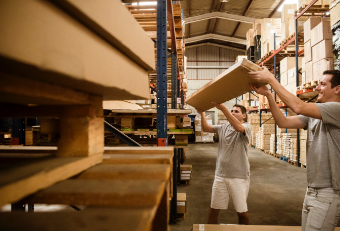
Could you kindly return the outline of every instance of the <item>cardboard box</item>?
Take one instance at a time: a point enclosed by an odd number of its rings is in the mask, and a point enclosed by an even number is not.
[[[180,165],[180,170],[183,171],[192,171],[192,165],[186,165],[182,164],[184,165]]]
[[[42,1],[20,1],[14,0],[1,5],[0,12],[0,29],[2,33],[0,40],[0,51],[1,55],[14,61],[25,74],[41,81],[104,96],[104,100],[118,100],[141,99],[149,97],[149,86],[148,71],[155,69],[154,44],[128,10],[118,1],[104,1],[99,4],[93,1],[63,1],[62,4],[71,5],[71,9],[67,11],[63,10],[54,3]],[[31,66],[26,70],[22,70],[22,65]],[[140,38],[136,44],[135,38]],[[20,70],[13,66],[13,70]],[[124,75],[124,81],[120,80]],[[118,21],[122,23],[113,23]]]
[[[280,61],[280,73],[283,73],[296,66],[296,58],[294,57],[288,57],[284,58],[284,59]],[[298,59],[298,66],[301,67],[302,65],[302,59],[300,56]]]
[[[191,118],[189,117],[183,117],[183,127],[191,127]]]
[[[340,4],[338,4],[330,10],[330,20],[331,26],[332,26],[337,23],[340,19]]]
[[[258,83],[248,77],[247,74],[250,71],[260,71],[261,69],[259,66],[243,58],[242,60],[225,71],[208,83],[192,94],[187,97],[186,103],[196,108],[199,108],[205,111],[213,107],[211,102],[223,103],[229,100],[239,96],[247,92],[251,91],[249,84],[260,86]]]
[[[311,39],[311,30],[321,22],[321,17],[310,17],[304,24],[304,43],[305,43]]]
[[[301,16],[298,20],[298,32],[302,31],[301,33],[303,34],[304,27],[304,23],[310,18],[307,16]],[[296,19],[295,21],[295,16],[293,16],[289,18],[289,27],[288,25],[289,29],[289,36],[294,34],[295,32],[295,25],[296,25],[295,23]],[[301,35],[300,33],[299,35]]]
[[[253,29],[249,29],[246,34],[247,46],[247,50],[250,46],[254,46],[254,39],[253,34],[254,30]]]
[[[186,193],[177,193],[177,213],[186,213]]]
[[[238,55],[236,58],[235,63],[239,62],[243,59],[247,59],[247,56]]]
[[[178,146],[187,146],[188,144],[188,135],[180,135],[176,134],[175,137],[175,145]]]
[[[256,19],[253,24],[253,27],[254,31],[258,31],[256,33],[256,35],[261,35],[261,24],[263,23],[263,19]],[[253,35],[255,36],[254,33]]]
[[[288,84],[288,71],[284,72],[280,75],[280,82],[282,86],[287,86]]]
[[[281,35],[283,40],[289,37],[289,22],[282,22],[281,27]]]
[[[296,85],[297,80],[296,69],[295,67],[288,70],[288,85],[295,83]],[[298,86],[301,85],[302,81],[302,76],[299,72],[298,77]]]
[[[195,136],[195,142],[202,142],[202,136]]]
[[[134,124],[134,118],[132,117],[121,117],[121,128],[133,128]]]
[[[302,84],[303,86],[306,82],[306,72],[302,72]]]
[[[308,41],[304,44],[304,52],[305,62],[313,61],[312,60],[312,48],[310,44],[311,44],[311,41],[310,40]]]
[[[297,9],[297,4],[284,4],[282,9],[281,16],[281,21],[284,22],[288,22],[290,17],[293,16],[294,16],[295,12]]]
[[[311,60],[310,62],[308,62],[304,65],[306,65],[306,83],[308,83],[312,81],[313,81],[313,64]]]
[[[176,116],[167,116],[167,128],[170,129],[175,129],[176,127]]]
[[[304,56],[301,61],[302,63],[301,62],[302,68],[302,72],[305,72],[306,70],[306,65],[305,67],[306,59]]]
[[[323,40],[332,39],[332,33],[331,28],[330,21],[323,21],[321,22],[311,30],[311,45],[312,47]]]
[[[333,46],[332,40],[324,40],[320,42],[313,47],[312,48],[312,62],[315,63],[320,60],[326,58],[332,58],[333,56],[333,50],[332,46]]]
[[[334,69],[334,62],[333,58],[325,58],[327,59],[323,59],[315,63],[313,63],[313,81],[319,80],[323,76],[323,72],[326,70],[330,70]]]

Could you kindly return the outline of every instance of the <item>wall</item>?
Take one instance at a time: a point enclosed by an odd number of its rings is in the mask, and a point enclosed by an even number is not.
[[[235,60],[238,55],[245,55],[245,50],[237,49],[219,45],[207,44],[186,47],[187,65],[188,90],[187,95],[188,96],[200,88],[226,70],[234,64]],[[229,110],[231,110],[233,105],[237,102],[233,99],[224,103]],[[213,108],[208,111],[215,111],[215,121],[218,122],[218,109]],[[188,105],[188,108],[191,109],[193,114],[198,112],[192,107]]]

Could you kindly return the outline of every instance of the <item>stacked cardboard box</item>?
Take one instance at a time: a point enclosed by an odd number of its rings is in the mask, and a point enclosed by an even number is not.
[[[247,57],[248,56],[238,55],[235,60],[235,63],[237,63],[243,59],[247,59]]]
[[[264,18],[261,25],[261,41],[262,45],[261,46],[261,55],[263,56],[269,52],[273,50],[275,50],[279,48],[279,44],[281,43],[281,19],[279,18]],[[274,35],[275,33],[276,41],[276,47],[274,47]]]
[[[261,49],[262,45],[261,40],[261,24],[263,23],[263,19],[256,19],[254,22],[253,27],[253,31],[254,49],[254,61],[257,62],[261,57]]]
[[[281,74],[280,78],[280,82],[283,87],[293,94],[296,94],[296,85],[297,87],[296,78],[296,58],[294,57],[288,57],[280,61],[280,74]],[[298,65],[300,68],[302,63],[302,59],[300,56],[298,59]],[[301,85],[302,81],[302,76],[303,75],[299,74],[299,81],[298,85]]]
[[[306,153],[307,149],[306,145],[307,139],[307,130],[301,129],[299,130],[300,138],[300,158],[299,160],[301,165],[307,166],[306,165]]]
[[[200,115],[199,115],[195,117],[195,142],[197,143],[204,142],[214,142],[214,133],[203,132],[201,124],[201,119]],[[208,116],[207,114],[206,119],[208,124],[211,125],[212,125],[212,120],[209,114]]]
[[[295,12],[297,8],[297,5],[295,4],[284,4],[282,9],[281,16],[281,32],[282,40],[286,39],[291,35],[289,29],[289,25],[290,19],[294,17],[295,16]]]
[[[305,46],[304,44],[306,74],[305,81],[307,83],[311,83],[320,79],[322,76],[323,71],[334,68],[333,54],[332,45],[332,33],[330,25],[330,22],[328,18],[312,17],[304,23],[304,32],[305,30],[304,38]]]
[[[299,8],[305,8],[307,4],[308,5],[311,1],[312,0],[298,0],[298,4]],[[315,6],[327,5],[329,4],[329,0],[320,0],[315,3],[312,5]]]
[[[270,135],[270,153],[275,153],[273,154],[277,153],[275,151],[275,134],[276,133]]]
[[[260,129],[259,132],[259,148],[265,151],[269,151],[270,149],[270,140],[271,134],[275,132],[275,125],[273,124],[263,124]]]
[[[183,181],[190,181],[191,179],[192,169],[192,165],[181,165],[180,168],[180,180]]]
[[[290,160],[296,162],[297,162],[297,138],[292,138],[290,144],[291,144],[290,151]]]
[[[252,126],[252,131],[251,140],[250,144],[256,146],[257,146],[256,143],[256,135],[260,128],[260,123],[259,114],[249,114],[248,117],[248,121]]]
[[[178,146],[187,146],[188,144],[188,135],[184,134],[181,135],[177,134],[175,136],[175,145]]]
[[[186,193],[177,193],[177,214],[178,218],[180,218],[185,219],[186,207]]]

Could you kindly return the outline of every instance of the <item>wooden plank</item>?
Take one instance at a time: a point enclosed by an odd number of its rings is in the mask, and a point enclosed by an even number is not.
[[[132,154],[104,154],[103,156],[103,160],[102,164],[154,164],[168,164],[172,165],[172,161],[173,155],[167,154],[138,154],[140,155]]]
[[[20,77],[13,75],[4,73],[0,73],[0,101],[8,103],[31,104],[46,104],[50,105],[57,104],[64,104],[68,105],[77,104],[90,104],[89,95],[84,92],[76,91],[72,89],[43,82],[26,78]]]
[[[249,84],[253,84],[257,86],[262,85],[251,79],[246,75],[250,71],[260,71],[261,69],[259,66],[243,58],[242,60],[231,67],[206,84],[188,97],[185,102],[190,105],[198,109],[205,111],[215,106],[211,102],[223,103],[234,98],[239,96],[247,92],[251,91]]]
[[[96,34],[100,36],[122,52],[128,57],[133,60],[147,70],[151,70],[155,68],[155,64],[152,58],[151,51],[153,43],[143,31],[131,15],[119,1],[102,0],[100,3],[92,1],[64,0],[53,0],[59,5],[70,15],[81,22],[88,28],[89,28]],[[135,37],[139,37],[139,43],[134,42]],[[120,24],[124,23],[123,30]],[[121,23],[112,23],[120,21]],[[132,32],[134,35],[130,36]]]
[[[73,178],[74,179],[120,179],[118,180],[127,179],[132,179],[136,180],[143,179],[151,179],[164,180],[168,181],[170,176],[170,165],[158,164],[131,165],[126,164],[118,165],[112,165],[100,164],[90,168],[78,175]]]
[[[30,196],[23,200],[24,203],[62,204],[105,206],[125,207],[123,208],[132,207],[137,207],[154,206],[158,207],[166,185],[166,181],[156,180],[104,180],[70,179],[58,183],[50,187],[40,191]]]
[[[24,163],[17,161],[20,164],[12,164],[1,168],[0,173],[0,207],[8,203],[16,202],[24,197],[36,192],[41,189],[48,187],[57,182],[64,180],[73,176],[102,161],[102,154],[85,157],[71,157],[67,158],[45,157],[39,160],[27,161]],[[3,159],[1,163],[5,160]]]
[[[0,230],[23,231],[21,230],[34,231],[58,230],[69,231],[86,231],[103,230],[120,231],[124,230],[133,231],[147,231],[151,230],[150,223],[151,225],[155,212],[155,208],[152,207],[148,208],[87,208],[80,212],[73,211],[75,212],[31,213],[0,213]]]
[[[172,156],[173,156],[174,152],[174,147],[105,147],[104,155],[105,154],[168,154]]]
[[[202,231],[200,230],[209,231],[275,231],[299,231],[301,230],[301,226],[280,226],[252,225],[220,225],[204,224],[198,225],[200,224],[194,224],[193,227],[193,231]],[[340,226],[339,228],[335,228],[336,231],[340,231]]]
[[[95,155],[103,152],[104,148],[104,119],[101,117],[97,117],[93,118],[89,117],[60,117],[60,138],[58,144],[57,156],[86,156]]]

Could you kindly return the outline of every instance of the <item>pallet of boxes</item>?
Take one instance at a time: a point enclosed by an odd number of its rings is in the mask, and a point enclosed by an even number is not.
[[[186,202],[186,193],[177,193],[177,219],[183,220],[185,219],[186,209],[187,205],[186,207],[187,200]]]
[[[318,85],[318,80],[322,77],[325,70],[330,70],[334,68],[333,52],[332,43],[332,35],[330,19],[326,17],[310,17],[304,24],[304,47],[305,59],[304,57],[305,74],[303,74],[303,83],[304,81],[303,89],[312,88]]]
[[[250,142],[252,146],[257,147],[256,141],[257,139],[256,140],[256,135],[260,128],[260,121],[259,114],[249,114],[248,117],[248,121],[252,126],[251,142]]]
[[[185,184],[189,184],[190,181],[192,177],[192,165],[181,165],[180,168],[180,179],[181,183],[183,182]]]
[[[302,168],[306,168],[307,167],[306,158],[306,150],[307,148],[306,144],[307,140],[307,130],[301,129],[299,130],[300,138],[300,156],[299,161],[301,165]]]
[[[201,122],[201,116],[199,115],[198,114],[195,118],[195,143],[214,143],[214,133],[203,132]],[[212,126],[212,120],[210,115],[207,115],[206,118],[208,124]]]
[[[279,45],[281,41],[281,19],[279,18],[264,18],[261,23],[261,51],[262,57],[263,57],[270,54],[270,52],[279,48]],[[275,34],[276,45],[274,48],[274,36]]]

